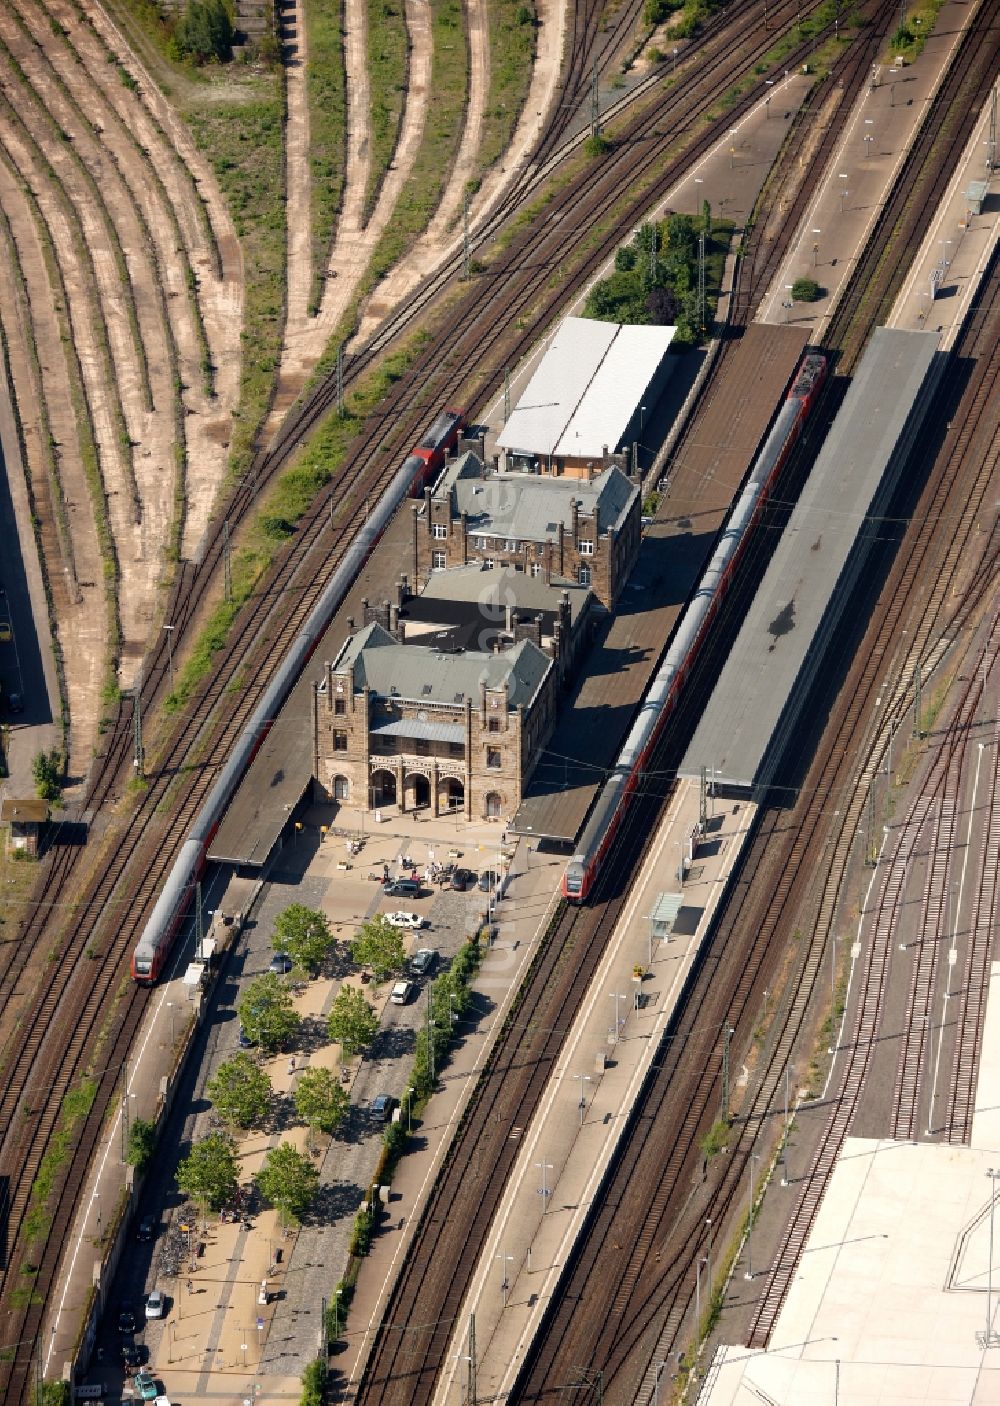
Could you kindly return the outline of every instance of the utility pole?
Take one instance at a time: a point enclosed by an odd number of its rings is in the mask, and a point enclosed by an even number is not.
[[[706,297],[705,274],[705,235],[703,231],[699,236],[698,288],[698,322],[701,333],[705,332],[705,311]]]
[[[866,810],[867,816],[866,861],[866,865],[874,867],[877,852],[875,842],[874,817],[875,787],[873,778],[869,785]]]
[[[510,402],[511,388],[509,367],[505,367],[504,378],[504,420],[505,424],[509,421],[510,415]]]
[[[918,738],[922,737],[921,720],[921,668],[919,662],[915,666],[914,687],[914,704],[913,737]]]
[[[987,156],[986,169],[988,174],[993,171],[995,164],[996,142],[997,94],[996,86],[994,86],[991,96],[989,135],[987,143]]]
[[[426,1033],[428,1052],[429,1076],[432,1090],[435,1082],[434,1065],[434,1052],[433,1029],[431,1014],[431,993],[432,987],[429,983],[427,990]]]
[[[344,346],[343,342],[338,346],[336,369],[337,407],[337,414],[339,418],[343,418],[345,413],[344,400]]]
[[[144,777],[144,753],[142,733],[141,700],[141,675],[137,679],[133,691],[133,701],[134,705],[133,726],[134,754],[133,763],[136,776]]]
[[[121,1072],[122,1094],[122,1159],[123,1165],[127,1165],[127,1159],[129,1136],[129,1115],[127,1077],[127,1059],[122,1061]]]
[[[477,1406],[477,1376],[476,1353],[475,1314],[470,1314],[469,1328],[468,1391],[468,1398],[469,1406]]]
[[[195,932],[197,949],[200,954],[203,937],[202,888],[201,881],[197,881],[195,889]]]
[[[707,796],[707,767],[703,764],[700,770],[699,820],[699,830],[702,835],[706,832],[708,815]]]
[[[591,135],[594,140],[600,136],[599,106],[598,83],[598,65],[596,59],[593,68],[591,105]]]
[[[164,624],[163,628],[167,635],[168,667],[169,690],[173,693],[174,685],[174,672],[172,638],[173,632],[175,628],[173,624]]]
[[[729,1091],[730,1069],[730,1041],[734,1032],[733,1028],[726,1025],[723,1029],[722,1082],[722,1090],[720,1116],[720,1120],[728,1124],[729,1120]]]
[[[470,274],[469,218],[469,207],[470,199],[468,190],[465,191],[463,203],[463,279],[468,281]]]
[[[223,525],[223,554],[224,576],[224,596],[227,603],[231,602],[233,598],[231,561],[229,525],[227,517]]]

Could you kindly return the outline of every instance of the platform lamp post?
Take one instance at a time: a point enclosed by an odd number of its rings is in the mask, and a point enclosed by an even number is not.
[[[508,1274],[508,1264],[513,1261],[514,1257],[512,1254],[500,1251],[494,1256],[501,1264],[502,1279],[501,1284],[502,1303],[504,1311],[507,1308],[510,1285]]]
[[[580,1127],[582,1128],[584,1120],[584,1115],[586,1107],[586,1100],[585,1096],[584,1083],[592,1081],[591,1076],[583,1073],[578,1073],[571,1076],[576,1080],[580,1080],[580,1094],[578,1102]]]
[[[672,63],[671,74],[673,78],[676,73],[676,67],[679,50],[677,46],[672,47]]]
[[[787,313],[786,320],[790,320],[790,313],[794,306],[794,301],[792,297],[792,291],[795,284],[787,284],[785,288],[787,295],[786,305],[785,303]]]
[[[765,98],[765,118],[769,120],[769,109],[771,98],[771,90],[774,84],[774,79],[767,79],[765,82],[767,90]]]
[[[845,186],[840,186],[841,210],[841,216],[843,216],[846,206],[846,200],[849,194],[849,189]],[[847,173],[839,173],[839,181],[846,181],[848,177]]]
[[[812,233],[814,240],[813,244],[814,268],[818,267],[819,237],[822,232],[820,228],[813,228]]]
[[[175,1005],[174,1001],[169,1001],[165,1004],[170,1014],[171,1048],[173,1048],[175,1041],[175,1023],[174,1019]]]
[[[553,1165],[543,1160],[534,1164],[541,1172],[541,1184],[538,1190],[538,1194],[542,1197],[543,1215],[547,1209],[548,1199],[551,1194],[551,1191],[547,1183],[547,1172],[553,1170]]]

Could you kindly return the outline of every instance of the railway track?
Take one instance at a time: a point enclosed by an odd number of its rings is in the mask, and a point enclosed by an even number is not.
[[[206,755],[196,790],[187,791],[170,827],[155,819],[158,807],[175,803],[167,778],[158,772],[119,841],[114,866],[95,879],[84,896],[70,932],[55,937],[44,919],[56,904],[67,902],[80,872],[67,858],[52,863],[46,907],[30,917],[24,937],[35,944],[52,940],[64,979],[48,997],[60,1029],[65,1022],[79,1034],[72,1060],[52,1033],[44,1033],[33,1050],[19,1054],[16,1069],[7,1050],[7,1108],[23,1107],[34,1087],[48,1090],[45,1104],[29,1134],[23,1114],[4,1125],[0,1165],[12,1179],[19,1215],[11,1221],[11,1267],[0,1286],[0,1328],[6,1342],[31,1342],[37,1335],[42,1309],[55,1272],[55,1256],[83,1175],[83,1161],[76,1156],[60,1197],[60,1209],[45,1238],[23,1236],[28,1190],[55,1136],[60,1098],[83,1073],[88,1050],[115,997],[122,962],[151,900],[152,887],[143,882],[135,905],[125,910],[124,892],[136,869],[156,877],[154,862],[166,862],[242,720],[246,719],[258,695],[249,687],[234,708],[229,686],[247,664],[247,644],[263,635],[274,658],[292,636],[353,528],[353,513],[387,478],[386,460],[403,454],[426,412],[427,399],[445,393],[445,384],[499,385],[503,364],[525,351],[536,333],[516,326],[545,292],[544,317],[555,315],[569,290],[545,291],[551,265],[545,252],[565,239],[566,228],[543,236],[537,262],[524,263],[527,236],[501,260],[486,300],[479,288],[466,297],[467,329],[444,366],[441,341],[429,348],[355,443],[354,452],[297,533],[296,552],[278,563],[239,622],[208,688],[163,748],[178,765],[200,747]],[[582,205],[577,188],[551,202],[561,221],[572,211],[575,228],[617,216],[581,270],[585,274],[598,265],[636,217],[636,210],[621,209],[620,191],[660,162],[679,132],[676,126],[641,145],[624,139],[593,182],[592,204]],[[696,128],[717,84],[748,68],[763,51],[759,37],[748,45],[754,6],[736,8],[732,30],[717,41],[719,63],[710,81],[693,76],[672,88],[666,108],[687,103],[686,125]],[[233,529],[255,502],[259,488],[283,466],[309,426],[327,409],[333,394],[326,387],[273,454],[261,459],[232,502],[229,523]],[[98,1091],[91,1123],[109,1103],[127,1043],[121,1032],[138,1022],[144,996],[128,986],[110,1026],[108,1054],[97,1073]],[[224,533],[220,522],[199,565],[184,572],[174,596],[175,647],[195,617],[202,591],[221,561]],[[96,770],[92,798],[111,800],[128,769],[130,709],[125,708]],[[684,158],[663,169],[641,199],[644,207],[669,187],[686,161],[694,160],[715,134],[707,128]],[[482,342],[473,332],[473,311],[481,311],[510,336],[498,339],[493,362],[483,367]],[[11,1297],[11,1276],[29,1255],[38,1264],[33,1301],[25,1306]],[[147,712],[167,673],[166,641],[161,641],[147,666],[143,700]],[[0,1365],[0,1388],[11,1390],[23,1377],[27,1355],[22,1353]],[[25,1024],[44,1029],[44,1009],[25,1007]],[[341,494],[341,515],[333,533],[328,527],[330,504]],[[97,968],[85,952],[97,939],[102,960]],[[788,22],[794,7],[790,2],[781,12]]]
[[[987,463],[974,485],[963,479],[957,448],[919,506],[922,528],[887,583],[873,629],[859,654],[868,658],[867,672],[852,674],[829,730],[836,738],[827,741],[807,781],[813,817],[790,817],[783,828],[808,824],[792,841],[774,816],[764,816],[762,834],[739,879],[730,912],[704,963],[715,985],[724,984],[723,962],[732,948],[755,970],[742,971],[731,1001],[697,1012],[667,1046],[662,1077],[673,1088],[641,1113],[566,1285],[563,1306],[551,1315],[546,1336],[518,1386],[518,1400],[556,1400],[580,1362],[601,1371],[608,1400],[649,1400],[653,1394],[652,1362],[664,1360],[690,1337],[696,1261],[706,1252],[706,1219],[718,1228],[733,1205],[746,1196],[748,1162],[758,1130],[767,1128],[780,1104],[780,1080],[828,959],[836,901],[862,818],[867,785],[882,762],[890,725],[898,725],[905,706],[868,736],[866,727],[893,638],[897,638],[904,599],[912,599],[917,578],[937,582],[909,658],[900,669],[902,699],[916,660],[931,661],[936,638],[944,632],[950,594],[960,576],[959,557],[975,549],[976,537],[964,521],[966,493],[981,516],[991,469]],[[797,926],[814,934],[799,964],[794,999],[774,1015],[781,1031],[754,1096],[740,1112],[740,1139],[717,1186],[697,1192],[699,1156],[692,1125],[704,1132],[719,1107],[720,1031],[724,1023],[737,1028],[733,1048],[748,1038],[781,953],[773,953],[769,969],[757,955],[770,946],[785,950],[795,910],[804,913]],[[956,379],[943,395],[957,425],[968,412],[971,430],[982,432],[982,396],[975,387],[959,412]],[[978,312],[964,344],[965,353],[986,356],[996,345],[996,324],[983,336],[985,311]],[[611,1318],[615,1302],[600,1286],[619,1283],[627,1273],[634,1284],[630,1313]],[[807,1226],[822,1193],[822,1174],[805,1184],[802,1217]],[[971,585],[983,589],[996,572],[996,554],[990,547]],[[957,524],[945,552],[931,539],[944,520]],[[777,872],[781,878],[762,922],[759,910]],[[828,836],[823,812],[840,811],[835,833]],[[789,1275],[804,1240],[804,1232],[787,1255]],[[777,1283],[764,1297],[775,1305],[784,1295]],[[956,631],[965,621],[961,609],[946,626]],[[742,911],[744,893],[753,889],[757,902]],[[850,763],[855,751],[867,758],[857,773]],[[686,1064],[672,1050],[693,1046]],[[612,1243],[628,1247],[616,1255],[608,1248]],[[996,270],[990,306],[995,308]],[[644,1260],[637,1274],[632,1259]]]

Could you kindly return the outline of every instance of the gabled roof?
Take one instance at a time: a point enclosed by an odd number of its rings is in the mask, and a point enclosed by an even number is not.
[[[380,624],[373,622],[348,640],[333,669],[340,674],[353,664],[355,689],[369,689],[383,699],[394,697],[417,702],[445,703],[460,708],[467,699],[477,705],[482,682],[492,691],[507,684],[509,707],[530,707],[553,661],[530,640],[524,640],[510,650],[498,655],[473,650],[459,654],[444,654],[432,648],[398,643]]]
[[[639,491],[616,466],[611,466],[589,482],[571,479],[519,474],[493,474],[475,477],[465,473],[448,486],[452,499],[452,510],[457,515],[467,513],[470,532],[524,541],[556,541],[560,522],[568,531],[572,518],[572,503],[577,502],[581,516],[590,516],[598,507],[601,533],[610,528],[620,530]]]

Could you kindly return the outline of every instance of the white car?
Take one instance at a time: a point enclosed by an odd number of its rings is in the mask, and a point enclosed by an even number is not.
[[[386,915],[387,921],[394,926],[408,930],[417,931],[430,926],[429,921],[416,913],[405,911],[397,911]]]
[[[146,1319],[159,1319],[163,1317],[165,1307],[163,1295],[160,1290],[154,1289],[147,1297],[145,1308],[145,1315]]]

